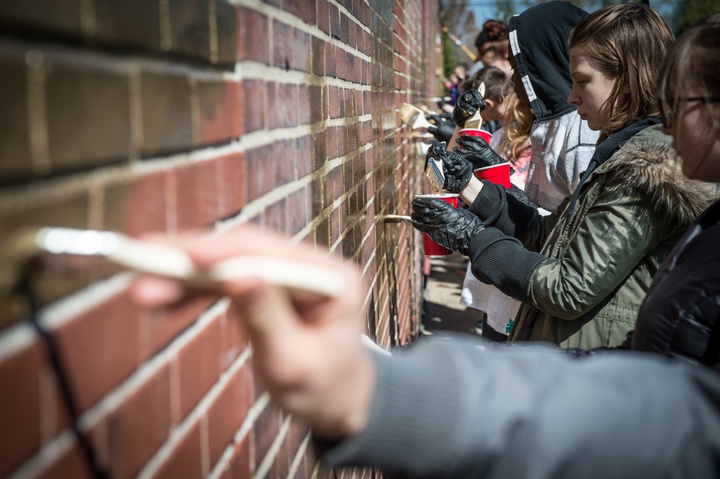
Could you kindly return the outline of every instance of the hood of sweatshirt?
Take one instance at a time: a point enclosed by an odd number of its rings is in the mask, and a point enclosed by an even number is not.
[[[575,107],[566,102],[572,83],[569,71],[569,60],[567,42],[571,29],[588,13],[566,2],[552,1],[534,6],[511,18],[509,22],[509,33],[510,47],[523,85],[535,114],[537,121],[552,119],[572,111]]]

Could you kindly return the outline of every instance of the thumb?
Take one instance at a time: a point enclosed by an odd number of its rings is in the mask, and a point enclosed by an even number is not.
[[[226,285],[226,289],[248,330],[255,348],[261,348],[271,342],[279,334],[292,334],[302,320],[293,304],[288,291],[284,288],[273,286],[255,278],[248,278],[242,281],[231,282]]]

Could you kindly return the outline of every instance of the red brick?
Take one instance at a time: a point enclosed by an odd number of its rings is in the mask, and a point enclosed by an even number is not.
[[[230,140],[240,136],[243,132],[244,113],[242,109],[243,105],[240,99],[240,87],[238,82],[218,80],[199,80],[198,85],[199,119],[199,138],[201,143],[216,143]]]
[[[269,37],[269,29],[267,16],[245,7],[238,7],[238,54],[240,59],[244,59],[257,61],[266,64],[270,64]]]
[[[336,48],[331,42],[326,42],[325,45],[324,59],[325,67],[325,75],[329,77],[336,77]]]
[[[33,477],[36,479],[62,479],[66,478],[81,479],[90,479],[92,476],[84,455],[81,451],[76,442],[73,446],[63,453],[50,464],[47,465],[41,473]]]
[[[243,321],[239,316],[235,308],[231,306],[227,310],[224,318],[221,323],[222,331],[222,349],[224,357],[222,367],[223,370],[227,369],[230,365],[249,345],[248,333]]]
[[[292,29],[289,25],[277,20],[273,20],[273,65],[280,68],[290,69],[290,65],[292,53],[292,45],[293,37]]]
[[[303,125],[307,125],[310,121],[310,113],[312,109],[318,106],[310,103],[310,99],[308,93],[309,89],[308,85],[300,84],[298,87],[298,124]]]
[[[287,235],[287,199],[281,199],[281,200],[269,206],[264,210],[265,226],[268,229]]]
[[[284,4],[284,8],[299,17],[303,19],[304,22],[311,25],[315,25],[317,15],[315,2],[309,2],[306,0],[285,0]]]
[[[311,60],[310,56],[311,52],[311,47],[310,36],[301,30],[297,29],[292,29],[291,35],[289,39],[290,43],[288,51],[290,52],[290,66],[293,70],[297,70],[305,72],[309,72],[311,69]]]
[[[325,74],[325,42],[317,37],[312,37],[311,43],[312,55],[311,54],[312,71],[315,75],[322,76]]]
[[[326,162],[328,157],[327,150],[327,133],[325,129],[312,134],[311,144],[312,150],[312,170],[314,171],[321,167]]]
[[[142,315],[142,324],[143,338],[142,357],[146,358],[155,353],[166,345],[184,330],[197,320],[198,316],[212,304],[217,301],[218,297],[213,295],[197,295],[176,306],[166,309],[154,311],[145,311]]]
[[[332,119],[340,118],[342,115],[342,89],[339,87],[329,86],[327,89],[328,97],[329,117]]]
[[[247,79],[242,81],[243,95],[244,93],[243,105],[248,105],[243,107],[244,115],[244,128],[248,133],[265,127],[266,84],[260,80],[253,80]]]
[[[139,333],[139,311],[129,298],[128,290],[124,290],[109,299],[58,328],[55,333],[60,354],[79,408],[83,410],[95,403],[135,369],[140,360]]]
[[[236,444],[228,466],[227,475],[228,479],[246,479],[252,477],[254,470],[251,466],[251,455],[250,446],[253,441],[253,434],[251,430],[238,445]]]
[[[349,18],[344,12],[340,11],[340,18],[339,35],[342,42],[348,44],[349,36]],[[335,33],[333,31],[333,36]]]
[[[279,434],[282,421],[282,413],[278,406],[271,401],[258,417],[254,425],[255,439],[255,455],[258,464],[262,462],[273,442]]]
[[[40,397],[39,382],[40,371],[44,366],[46,359],[43,345],[35,341],[31,346],[23,349],[16,354],[4,360],[0,365],[0,382],[3,386],[4,393],[0,395],[0,448],[3,452],[0,456],[0,476],[4,477],[24,462],[38,449],[41,440],[40,433]]]
[[[268,128],[272,129],[277,128],[298,126],[298,86],[294,84],[267,82],[268,114]]]
[[[328,7],[328,0],[317,0],[317,26],[325,33],[330,35],[330,23]]]
[[[272,145],[270,145],[250,150],[246,153],[247,169],[247,176],[253,180],[248,182],[248,201],[254,200],[272,190],[275,186],[275,168],[272,161]]]
[[[357,48],[357,33],[358,27],[355,22],[350,20],[348,23],[348,45],[353,48]]]
[[[210,406],[207,414],[209,463],[214,465],[228,446],[232,444],[234,435],[241,426],[244,415],[247,411],[248,404],[241,405],[236,398],[234,385],[231,381]]]
[[[328,3],[328,8],[330,19],[330,32],[331,36],[337,39],[341,39],[340,24],[340,16],[341,14],[336,6]]]
[[[168,367],[164,367],[146,382],[106,418],[107,435],[109,447],[111,474],[117,478],[134,477],[147,461],[167,438],[171,428],[170,405],[170,379]]]
[[[339,127],[328,127],[327,130],[327,148],[326,150],[328,159],[334,159],[340,156],[340,153],[338,141],[338,137],[340,136],[340,132]]]
[[[219,207],[217,195],[220,181],[218,177],[218,172],[213,161],[204,161],[199,163],[181,166],[172,171],[176,177],[175,204],[176,208],[177,228],[181,230],[196,228],[209,225],[218,218]]]
[[[289,214],[288,232],[291,236],[296,234],[311,221],[311,214],[308,196],[307,188],[304,188],[289,195],[288,202],[290,211]]]
[[[217,163],[219,170],[219,192],[220,202],[218,216],[222,218],[237,215],[246,202],[247,194],[247,167],[244,153],[235,153],[219,159]]]
[[[309,135],[305,135],[296,139],[295,144],[295,154],[297,173],[297,177],[301,178],[309,174],[312,170],[312,151],[311,138]]]
[[[207,472],[202,470],[200,429],[199,424],[195,424],[185,435],[170,453],[170,455],[160,468],[153,479],[175,479],[183,477],[203,477]]]
[[[216,381],[222,371],[221,367],[223,363],[221,347],[221,337],[220,318],[216,317],[205,328],[196,334],[178,353],[179,395],[180,414],[183,419],[207,392]]]
[[[120,231],[132,236],[136,236],[152,232],[167,232],[167,174],[163,172],[155,172],[136,177],[127,182],[108,185],[105,190],[103,206],[104,210],[104,217],[103,228]]]

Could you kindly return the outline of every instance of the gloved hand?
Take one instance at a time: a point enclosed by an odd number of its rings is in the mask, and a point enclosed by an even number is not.
[[[507,161],[498,154],[480,137],[468,136],[461,136],[456,139],[459,146],[453,149],[454,152],[459,154],[472,163],[474,169],[497,165]]]
[[[462,94],[458,99],[453,111],[453,117],[456,123],[459,127],[463,128],[467,119],[474,115],[476,111],[482,112],[486,107],[485,101],[479,91],[473,88]]]
[[[456,125],[452,119],[448,119],[443,116],[435,114],[426,115],[426,117],[430,122],[435,123],[435,126],[431,126],[427,128],[427,131],[435,136],[435,138],[439,141],[449,142],[453,135]]]
[[[463,208],[456,208],[439,199],[427,197],[416,197],[412,203],[412,214],[413,226],[420,231],[425,233],[435,242],[445,247],[469,256],[470,243],[485,227],[482,221],[476,216]]]
[[[447,151],[445,143],[439,142],[434,142],[430,147],[426,156],[426,168],[428,159],[432,158],[438,161],[442,161],[445,178],[443,186],[447,191],[454,193],[459,193],[466,187],[473,175],[473,168],[472,164],[457,153]]]

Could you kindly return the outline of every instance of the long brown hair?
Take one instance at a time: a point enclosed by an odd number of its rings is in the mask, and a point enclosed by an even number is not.
[[[498,147],[502,155],[514,163],[523,151],[531,146],[530,139],[530,134],[535,118],[532,110],[519,100],[515,92],[511,90],[505,97],[504,104],[506,110],[505,117],[503,121],[503,128],[505,132],[505,136]]]
[[[716,135],[720,138],[720,81],[718,81],[718,70],[720,66],[720,13],[709,17],[705,22],[690,29],[683,34],[669,52],[660,70],[656,90],[663,116],[672,119],[676,117],[681,98],[692,97],[703,98],[706,110],[711,118]]]
[[[673,35],[667,24],[657,12],[643,4],[621,4],[604,8],[589,15],[579,22],[571,32],[568,43],[569,49],[580,49],[593,66],[608,76],[617,80],[606,103],[609,113],[607,122],[601,127],[601,140],[634,121],[658,115],[659,105],[654,93],[654,88],[659,68],[669,47],[673,42]]]

